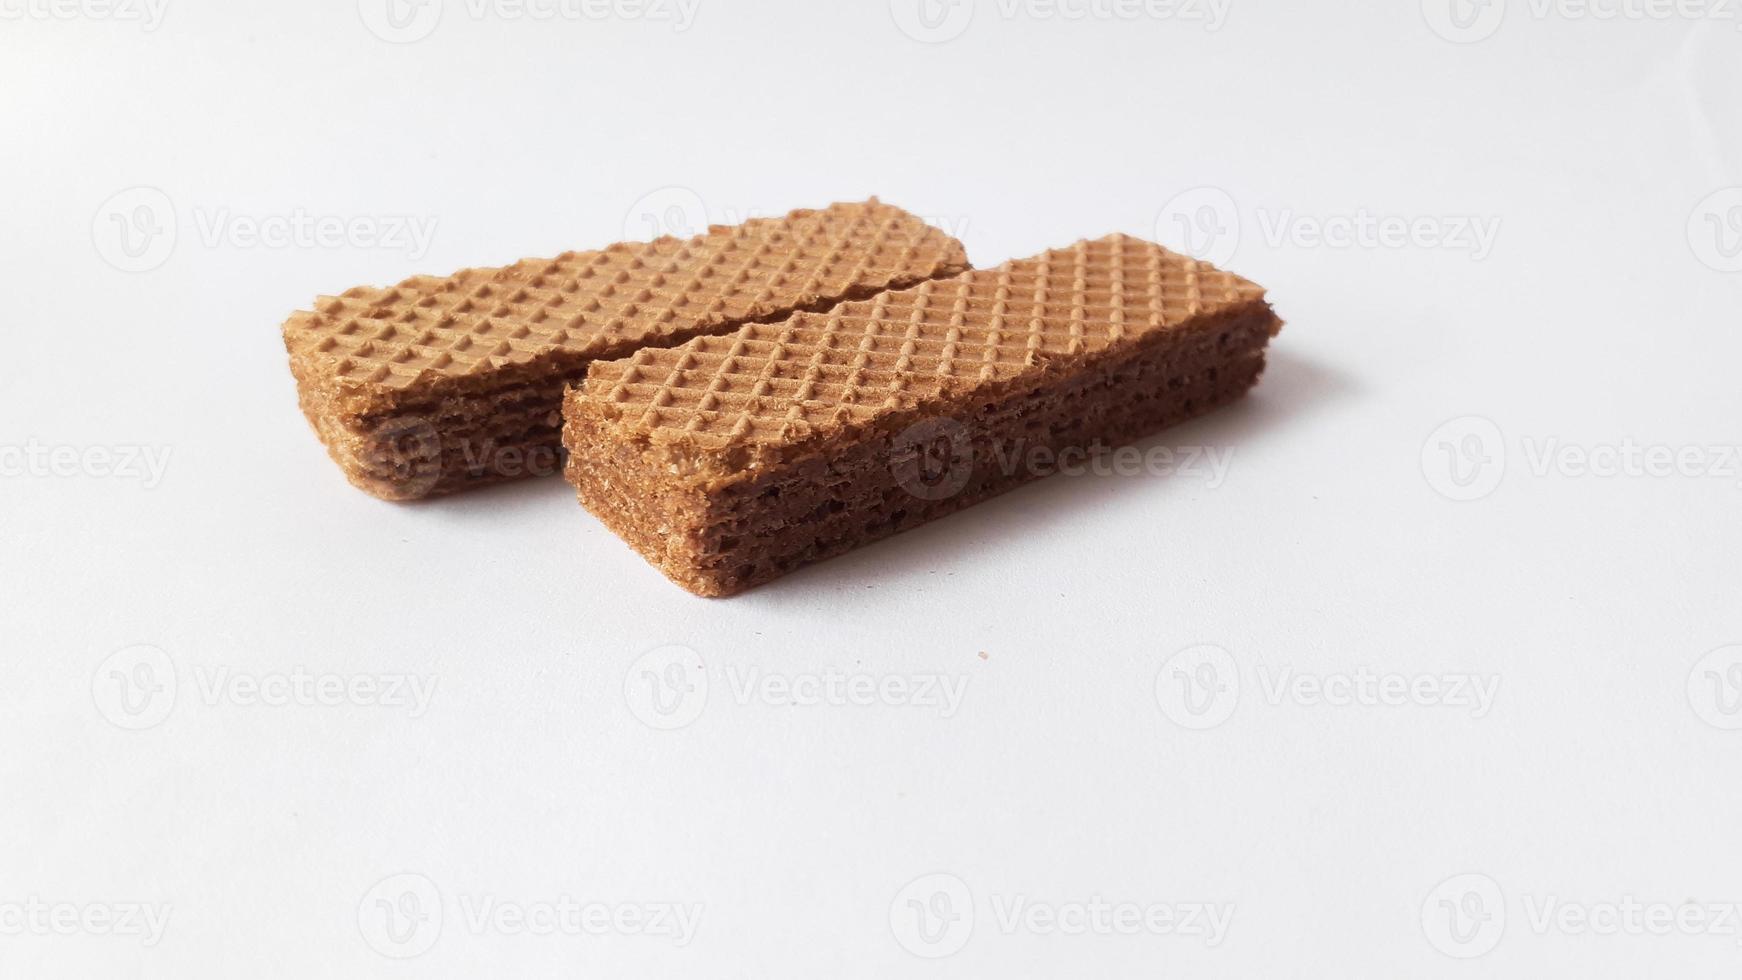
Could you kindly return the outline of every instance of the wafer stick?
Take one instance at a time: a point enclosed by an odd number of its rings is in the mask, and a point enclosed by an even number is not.
[[[564,404],[569,476],[583,504],[672,581],[702,596],[726,595],[963,508],[1051,471],[1034,460],[1138,438],[1237,399],[1259,380],[1268,342],[1282,326],[1256,284],[1135,238],[1118,235],[838,307],[591,365],[585,384],[570,391]]]
[[[582,379],[588,364],[792,314],[960,273],[969,266],[960,243],[908,213],[874,200],[712,229],[689,241],[671,238],[463,272],[446,277],[415,277],[388,289],[355,288],[292,316],[282,329],[303,412],[351,483],[383,499],[405,500],[559,471],[561,397],[564,386]]]

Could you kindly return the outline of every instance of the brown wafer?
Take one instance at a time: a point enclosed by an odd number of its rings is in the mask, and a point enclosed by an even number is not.
[[[582,378],[589,363],[790,315],[960,272],[969,267],[961,243],[909,213],[874,200],[721,227],[687,241],[668,238],[434,277],[414,277],[388,289],[355,288],[293,315],[282,327],[302,410],[353,484],[384,499],[410,499],[557,471],[562,390]]]
[[[1036,454],[1131,440],[1236,399],[1258,381],[1268,341],[1282,326],[1257,285],[1156,245],[1119,235],[810,314],[594,365],[564,403],[568,474],[583,504],[676,583],[703,596],[727,595],[971,504],[1047,473],[1028,463]]]

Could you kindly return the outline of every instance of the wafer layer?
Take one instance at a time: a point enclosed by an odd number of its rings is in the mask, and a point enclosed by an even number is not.
[[[1133,438],[1237,397],[1257,380],[1266,343],[1280,326],[1258,285],[1126,235],[1114,236],[1016,262],[768,324],[591,366],[585,387],[570,393],[565,410],[571,476],[584,503],[682,585],[707,595],[735,591],[801,564],[913,525],[1044,473],[990,471],[976,462],[1038,446],[1052,450],[1110,438]],[[950,492],[913,491],[898,469],[917,465],[940,433],[925,430],[940,423],[952,457],[971,471],[949,473]]]
[[[688,241],[669,238],[493,268],[464,270],[446,278],[415,277],[388,289],[356,288],[292,316],[283,330],[303,409],[337,461],[359,486],[383,496],[403,499],[511,478],[490,463],[505,449],[518,453],[548,450],[553,460],[562,386],[581,377],[590,361],[722,331],[960,272],[968,266],[960,243],[906,212],[874,200],[720,228]],[[380,440],[383,430],[400,438],[408,427],[433,429],[438,442],[423,441],[423,463],[408,477],[401,445]],[[511,403],[519,422],[494,417],[496,403]]]

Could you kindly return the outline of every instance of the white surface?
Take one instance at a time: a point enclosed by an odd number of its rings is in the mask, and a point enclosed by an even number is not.
[[[1742,903],[1742,711],[1742,649],[1742,615],[1742,474],[1603,477],[1534,462],[1542,445],[1724,448],[1742,443],[1737,247],[1742,176],[1737,19],[1622,19],[1514,2],[1453,30],[1448,8],[1233,1],[1219,30],[1180,18],[1068,19],[984,0],[947,43],[916,42],[888,4],[703,0],[690,27],[620,17],[535,21],[453,0],[427,38],[385,44],[350,0],[273,4],[171,0],[157,28],[1,1],[0,104],[5,357],[0,358],[0,530],[0,977],[941,976],[1736,977],[1742,917],[1693,935],[1581,934],[1558,915],[1613,904]],[[1252,400],[1151,443],[1234,453],[1224,483],[1184,476],[1054,479],[730,601],[699,601],[666,583],[547,480],[407,508],[377,502],[346,486],[296,412],[277,324],[318,292],[607,243],[685,205],[728,221],[873,194],[950,224],[982,266],[1115,229],[1233,252],[1230,267],[1267,285],[1289,325]],[[1234,907],[1226,936],[1047,934],[1009,909],[1093,901]],[[476,912],[578,901],[701,906],[694,936],[518,934]],[[1498,690],[1490,707],[1324,705],[1268,687],[1285,669],[1310,676],[1478,677]],[[427,249],[248,246],[244,223],[298,212],[348,219],[406,215],[438,224]],[[737,686],[761,676],[944,677],[959,705],[792,706]],[[264,706],[219,681],[296,674],[417,677],[436,686],[422,713],[354,690],[334,704]],[[1325,247],[1311,229],[1363,211],[1453,233],[1466,216],[1500,226],[1485,255],[1445,246]],[[44,447],[149,447],[172,454],[161,481],[17,472],[30,441]],[[160,941],[29,918],[32,900],[103,914],[168,905]],[[705,666],[706,700],[648,702],[671,644],[689,648]],[[172,210],[175,235],[129,259],[112,222],[145,206]],[[1203,716],[1184,710],[1177,673],[1203,663],[1239,679]],[[425,930],[388,934],[381,905],[421,893]],[[1204,209],[1237,237],[1188,241],[1172,216]],[[967,914],[927,945],[909,899]],[[1444,905],[1472,895],[1491,925],[1453,937]],[[1499,461],[1501,469],[1448,468],[1442,443]],[[158,667],[158,695],[113,679],[141,662]]]

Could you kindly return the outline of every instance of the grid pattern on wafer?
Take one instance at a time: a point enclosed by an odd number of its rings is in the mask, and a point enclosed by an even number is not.
[[[582,397],[604,403],[623,425],[663,438],[681,438],[701,448],[785,442],[822,426],[866,421],[897,405],[932,395],[946,386],[1002,378],[1054,357],[1093,353],[1129,335],[1177,326],[1195,317],[1262,299],[1264,290],[1249,281],[1138,239],[1116,235],[1011,263],[840,306],[825,314],[800,314],[780,324],[751,324],[730,335],[699,338],[677,348],[643,349],[627,359],[593,364]]]
[[[711,327],[762,318],[823,301],[915,282],[968,267],[959,243],[909,213],[874,200],[720,227],[688,241],[671,238],[518,263],[502,268],[465,270],[447,278],[418,276],[387,289],[359,288],[318,301],[314,310],[297,313],[284,326],[286,342],[293,355],[318,363],[325,377],[398,390],[432,379],[464,377],[531,361],[552,349],[590,355]]]

